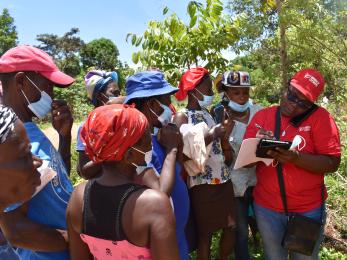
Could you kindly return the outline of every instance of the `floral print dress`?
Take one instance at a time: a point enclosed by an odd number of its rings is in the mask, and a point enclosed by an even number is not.
[[[206,162],[204,172],[201,173],[195,176],[188,176],[188,182],[189,188],[190,188],[196,185],[207,184],[220,184],[225,182],[231,179],[231,174],[229,168],[225,165],[223,152],[221,146],[220,139],[212,141],[212,148],[210,152],[209,157]],[[213,118],[206,109],[200,110],[192,110],[184,109],[180,111],[187,115],[188,119],[188,123],[195,125],[204,121],[210,129],[211,128],[216,125],[216,124]]]

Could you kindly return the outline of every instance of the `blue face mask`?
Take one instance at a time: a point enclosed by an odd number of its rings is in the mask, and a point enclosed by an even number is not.
[[[160,106],[163,110],[163,112],[159,115],[158,115],[150,108],[149,108],[151,112],[157,116],[158,117],[158,121],[160,122],[162,126],[166,126],[167,124],[171,122],[172,114],[172,113],[171,109],[167,106],[161,103],[157,100],[156,100]]]
[[[213,95],[211,96],[205,95],[202,93],[197,89],[196,90],[203,96],[203,100],[200,100],[193,95],[198,102],[200,106],[200,107],[205,108],[206,108],[212,104],[213,100]]]
[[[248,101],[245,104],[241,105],[233,101],[229,100],[228,106],[233,110],[237,112],[244,112],[249,108],[251,104],[248,99]]]

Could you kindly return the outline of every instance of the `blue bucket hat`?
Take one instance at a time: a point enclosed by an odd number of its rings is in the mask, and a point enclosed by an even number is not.
[[[131,100],[138,98],[146,98],[154,96],[169,94],[173,94],[177,92],[179,88],[176,88],[171,85],[165,80],[162,72],[158,71],[144,71],[146,72],[141,72],[131,76],[126,80],[126,98],[124,103],[129,104]]]

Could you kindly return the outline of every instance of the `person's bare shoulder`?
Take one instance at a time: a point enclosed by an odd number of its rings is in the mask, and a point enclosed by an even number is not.
[[[170,200],[168,196],[162,192],[152,189],[145,189],[138,198],[137,204],[144,206],[145,209],[147,214],[161,214],[165,215],[168,211],[172,211]]]
[[[72,225],[76,231],[80,231],[81,229],[82,222],[83,204],[84,192],[87,182],[83,182],[75,187],[73,192],[70,198],[66,213],[67,217]]]
[[[178,114],[177,112],[173,118],[173,123],[177,125],[179,127],[183,124],[188,123],[188,119],[186,114],[183,112],[178,112]]]

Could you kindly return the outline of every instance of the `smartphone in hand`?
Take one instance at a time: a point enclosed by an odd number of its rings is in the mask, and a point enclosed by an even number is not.
[[[222,119],[223,121],[225,111],[224,110],[224,106],[220,104],[218,105],[214,108],[215,120],[217,124],[222,123]]]
[[[275,148],[280,147],[280,148],[288,150],[291,146],[292,142],[286,141],[281,141],[269,139],[261,139],[257,147],[256,151],[256,155],[257,157],[266,158],[273,158],[266,153],[270,150],[275,150]]]

